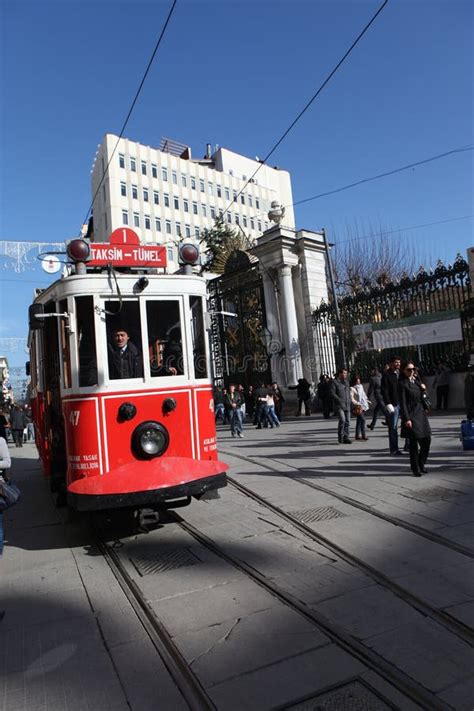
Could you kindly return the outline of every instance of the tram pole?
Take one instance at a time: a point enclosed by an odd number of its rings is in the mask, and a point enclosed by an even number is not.
[[[342,358],[342,362],[336,363],[337,367],[347,367],[346,355],[339,306],[336,291],[333,271],[326,234],[325,228],[322,228],[321,232],[323,239],[324,246],[327,265],[332,295],[334,304],[336,319],[335,328],[338,340],[339,349],[339,354]]]

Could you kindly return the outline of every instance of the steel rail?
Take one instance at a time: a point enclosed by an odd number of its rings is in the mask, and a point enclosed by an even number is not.
[[[410,677],[404,672],[356,639],[339,626],[306,605],[287,592],[282,589],[253,567],[229,553],[221,549],[213,540],[176,514],[174,518],[184,530],[205,547],[243,573],[288,607],[300,614],[313,624],[332,641],[345,651],[382,677],[411,700],[427,711],[445,711],[453,707],[441,701],[427,689]]]
[[[394,525],[405,529],[409,531],[470,558],[474,558],[474,551],[473,549],[446,538],[438,534],[394,516],[379,511],[370,506],[348,496],[341,494],[321,485],[307,480],[302,476],[290,474],[264,463],[243,455],[219,448],[219,451],[230,456],[238,458],[271,471],[275,472],[292,480],[331,496],[349,505],[359,509]],[[282,465],[300,473],[307,471],[308,473],[315,474],[311,470],[295,467],[286,463]]]
[[[168,632],[144,597],[139,587],[128,573],[115,552],[100,537],[94,527],[93,532],[95,543],[108,564],[113,574],[163,662],[191,711],[215,711],[216,707],[206,692],[198,679],[171,638]]]

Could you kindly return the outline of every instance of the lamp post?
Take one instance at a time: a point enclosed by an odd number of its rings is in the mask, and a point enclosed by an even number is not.
[[[342,366],[347,367],[345,348],[342,329],[342,325],[336,291],[331,259],[328,246],[325,229],[323,228],[321,231],[323,239],[326,258],[329,276],[335,311],[336,319],[335,328],[338,341],[340,355],[342,356],[342,362],[335,364],[339,367]]]

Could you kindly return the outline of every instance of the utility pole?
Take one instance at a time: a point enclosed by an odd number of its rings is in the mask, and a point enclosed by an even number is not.
[[[346,357],[344,341],[338,301],[336,291],[331,259],[330,257],[328,244],[324,227],[321,231],[323,239],[331,289],[334,304],[336,319],[335,328],[338,340],[340,355],[342,358],[342,363],[335,363],[340,367],[348,367]]]

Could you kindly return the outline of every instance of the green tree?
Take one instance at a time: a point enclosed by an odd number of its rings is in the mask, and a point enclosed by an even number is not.
[[[248,249],[248,239],[245,235],[225,224],[222,218],[218,218],[212,228],[205,228],[201,233],[201,243],[205,245],[204,252],[207,258],[204,267],[206,271],[218,273],[223,273],[226,261],[229,255],[234,251],[240,249]]]

